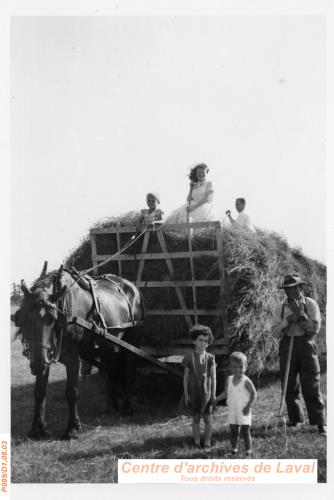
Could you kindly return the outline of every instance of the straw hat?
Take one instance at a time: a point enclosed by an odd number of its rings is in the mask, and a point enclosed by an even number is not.
[[[281,285],[281,286],[278,287],[281,289],[283,289],[296,286],[297,285],[304,285],[308,284],[304,281],[302,279],[299,275],[295,274],[290,274],[285,276]]]

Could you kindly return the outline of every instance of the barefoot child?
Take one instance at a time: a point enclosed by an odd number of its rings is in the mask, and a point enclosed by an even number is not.
[[[217,396],[216,402],[227,398],[228,414],[228,422],[230,426],[231,455],[238,453],[238,447],[240,430],[244,440],[246,455],[251,455],[252,451],[252,443],[250,431],[251,421],[251,407],[255,400],[257,395],[256,390],[252,382],[245,374],[247,366],[247,358],[242,352],[233,352],[230,356],[231,369],[232,375],[228,377],[227,381],[226,388],[222,393]]]
[[[215,402],[216,382],[215,359],[213,355],[206,352],[208,345],[212,342],[213,338],[211,329],[207,326],[197,324],[189,332],[194,345],[194,349],[192,353],[185,356],[182,363],[184,367],[184,376],[183,380],[184,396],[184,403],[186,408],[183,408],[183,412],[192,416],[193,420],[192,426],[194,442],[196,446],[200,446],[200,421],[202,417],[205,423],[204,446],[211,447],[212,423],[212,409]],[[182,410],[182,403],[180,409]]]
[[[158,193],[154,192],[147,193],[146,200],[148,209],[142,209],[138,222],[139,226],[140,225],[150,226],[157,222],[161,224],[164,215],[162,211],[158,206],[160,203],[160,198]]]

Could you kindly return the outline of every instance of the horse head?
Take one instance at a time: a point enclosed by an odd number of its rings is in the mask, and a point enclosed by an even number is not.
[[[61,316],[62,312],[57,306],[58,301],[65,291],[66,287],[57,290],[57,286],[59,273],[54,273],[46,274],[46,264],[45,264],[41,275],[29,290],[24,280],[21,280],[21,286],[24,296],[21,307],[15,314],[15,323],[20,329],[22,340],[26,347],[26,351],[30,360],[30,366],[32,375],[45,374],[50,364],[54,361],[57,348],[57,327],[62,319]]]

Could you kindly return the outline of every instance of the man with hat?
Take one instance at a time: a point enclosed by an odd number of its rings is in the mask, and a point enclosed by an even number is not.
[[[282,376],[285,372],[289,347],[290,337],[294,337],[288,380],[286,396],[286,402],[289,420],[288,425],[292,427],[298,427],[304,420],[301,398],[302,391],[306,406],[310,425],[318,425],[319,433],[326,436],[325,412],[323,399],[320,389],[320,368],[318,359],[317,348],[314,337],[319,332],[321,324],[321,317],[319,307],[313,299],[304,296],[302,286],[306,284],[297,273],[285,276],[282,284],[279,288],[284,290],[286,294],[286,300],[275,309],[271,323],[271,331],[274,337],[280,339],[279,353],[280,369]]]

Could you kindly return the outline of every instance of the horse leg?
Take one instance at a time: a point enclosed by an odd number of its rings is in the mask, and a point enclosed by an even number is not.
[[[123,390],[123,398],[121,411],[123,416],[129,416],[133,415],[132,396],[132,389],[135,381],[136,371],[136,359],[131,353],[125,353],[122,362],[122,368],[120,372],[121,378],[119,382]]]
[[[77,353],[73,353],[64,360],[64,363],[66,367],[67,377],[67,382],[65,394],[65,398],[68,404],[69,413],[68,424],[65,432],[62,437],[62,439],[67,439],[78,438],[80,433],[82,432],[82,428],[77,409],[78,392],[79,372],[80,363],[79,362],[79,357]]]
[[[29,439],[47,439],[51,437],[51,435],[46,428],[45,413],[46,393],[46,389],[48,381],[49,372],[49,368],[47,368],[46,372],[37,374],[36,379],[34,394],[35,403],[34,410],[34,415],[31,429],[28,435]]]
[[[106,375],[107,402],[107,412],[110,413],[118,412],[119,408],[117,393],[117,387],[115,375],[114,371],[115,367],[108,367]]]
[[[119,392],[118,375],[121,364],[120,360],[121,356],[121,351],[118,346],[109,343],[101,349],[101,360],[105,368],[106,378],[107,402],[107,406],[106,411],[109,413],[118,413],[120,407],[119,402]]]

